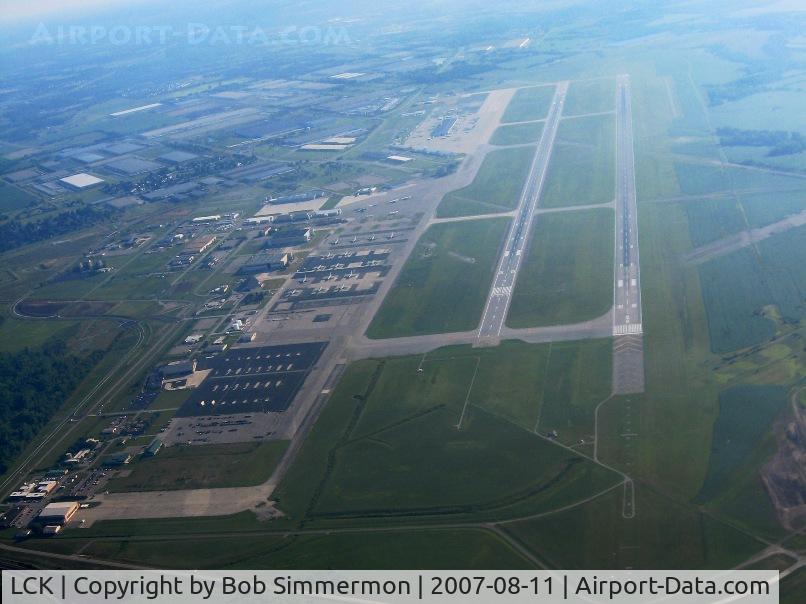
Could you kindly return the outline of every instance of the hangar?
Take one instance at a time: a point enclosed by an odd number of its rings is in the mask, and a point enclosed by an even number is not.
[[[181,417],[263,412],[283,412],[287,410],[313,367],[327,346],[327,342],[307,343],[257,347],[235,348],[199,361],[200,368],[211,370],[207,378],[193,392],[178,411],[177,416]]]

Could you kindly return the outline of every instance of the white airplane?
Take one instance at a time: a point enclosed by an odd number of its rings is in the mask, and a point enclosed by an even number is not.
[[[395,237],[395,233],[393,232],[386,237],[391,240],[392,239]]]
[[[370,241],[374,241],[375,239],[375,235],[373,234],[368,237],[369,242]]]
[[[354,236],[352,242],[352,243],[356,243],[358,239],[357,236]]]
[[[399,213],[399,211],[398,210],[394,210],[389,212],[389,215],[395,215]]]
[[[337,279],[337,275],[336,277],[332,272],[323,280],[328,280],[328,281]]]
[[[307,275],[304,275],[302,279],[298,281],[300,282],[299,283],[303,284],[307,282]]]
[[[331,240],[331,245],[338,245],[339,243],[339,239],[337,238],[332,241]]]
[[[353,271],[352,271],[344,277],[347,279],[350,279],[354,278],[358,276],[358,274]]]

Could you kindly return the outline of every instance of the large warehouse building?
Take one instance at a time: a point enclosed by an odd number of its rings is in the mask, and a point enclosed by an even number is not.
[[[51,503],[47,505],[41,510],[36,519],[38,523],[45,525],[63,525],[69,522],[79,509],[79,504],[75,501],[71,502],[61,502]]]

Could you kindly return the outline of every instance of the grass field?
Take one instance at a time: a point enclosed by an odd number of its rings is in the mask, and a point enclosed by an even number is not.
[[[615,120],[613,115],[600,115],[561,121],[553,150],[541,203],[542,207],[560,207],[610,202],[614,198],[615,184],[615,163],[614,152]]]
[[[786,390],[780,386],[737,386],[721,392],[719,403],[719,413],[714,424],[708,472],[697,500],[718,512],[730,517],[736,523],[763,534],[772,539],[779,539],[783,533],[759,475],[761,466],[771,458],[777,446],[772,435],[773,422],[785,408],[787,403]]]
[[[779,314],[784,321],[798,321],[806,317],[802,293],[806,288],[806,254],[801,243],[805,228],[799,227],[766,239],[753,248],[744,248],[725,256],[715,258],[698,267],[703,287],[703,294],[708,314],[711,345],[714,352],[723,353],[758,344],[773,336],[776,331],[775,317]]]
[[[742,209],[736,199],[732,196],[719,199],[702,199],[686,202],[684,206],[687,216],[692,245],[697,246],[704,245],[739,232],[747,228]]]
[[[602,315],[613,305],[613,259],[614,217],[612,209],[598,209],[542,215],[538,217],[533,229],[529,250],[516,282],[507,319],[507,326],[517,328],[580,322]]]
[[[0,181],[0,213],[11,212],[27,207],[37,202],[38,198],[15,186]]]
[[[618,477],[533,433],[543,400],[565,401],[572,399],[582,406],[601,397],[609,388],[609,359],[600,342],[569,344],[553,368],[570,371],[565,375],[545,372],[552,359],[550,346],[508,342],[495,349],[445,348],[428,355],[361,361],[350,367],[276,494],[281,508],[293,519],[348,519],[356,515],[397,518],[453,515],[499,517],[522,509],[537,510],[560,504],[613,484]],[[584,373],[587,383],[581,390],[568,377]],[[505,375],[508,379],[491,381],[492,376]],[[520,459],[536,460],[524,466]]]
[[[575,81],[570,84],[566,98],[563,112],[565,116],[570,116],[615,110],[615,80],[610,77],[586,81]]]
[[[424,233],[366,332],[369,338],[383,338],[470,330],[476,327],[481,317],[499,250],[509,224],[509,219],[497,218],[486,220],[476,220],[435,225]],[[462,303],[457,306],[457,292],[462,292]]]
[[[503,123],[517,122],[542,119],[547,115],[549,107],[555,91],[555,86],[540,86],[536,87],[522,88],[515,93],[506,110],[502,118]]]
[[[636,494],[636,508],[640,512],[633,520],[622,519],[621,490],[617,489],[598,499],[579,507],[539,519],[507,525],[507,530],[529,546],[551,567],[564,569],[609,568],[726,568],[744,560],[762,547],[761,543],[736,530],[686,506],[672,502],[646,489],[639,488]]]
[[[156,456],[149,458],[141,458],[130,466],[131,474],[112,480],[108,485],[109,491],[141,491],[248,486],[259,484],[268,479],[288,445],[287,441],[267,441],[258,443],[245,443],[166,447]]]
[[[526,146],[491,151],[484,159],[473,181],[467,186],[447,194],[443,199],[437,209],[437,217],[453,217],[496,213],[510,211],[517,207],[526,177],[532,162],[535,150],[534,146]]]
[[[56,553],[69,554],[80,548],[84,554],[93,557],[108,558],[162,568],[211,568],[243,569],[266,568],[279,569],[290,568],[319,569],[342,568],[346,569],[453,568],[446,565],[448,561],[464,569],[528,569],[531,565],[508,544],[490,531],[477,529],[427,530],[400,530],[287,536],[268,533],[223,537],[207,537],[149,540],[107,539],[88,542],[66,535],[58,541],[37,542],[37,546]]]
[[[543,122],[534,122],[525,124],[505,125],[499,126],[493,134],[490,140],[490,144],[499,146],[516,145],[535,143],[539,141],[543,128]]]

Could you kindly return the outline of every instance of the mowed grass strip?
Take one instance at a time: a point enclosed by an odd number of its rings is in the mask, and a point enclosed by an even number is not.
[[[607,203],[613,200],[615,195],[615,115],[598,115],[565,120],[561,122],[552,152],[543,194],[540,204],[543,207],[561,207]]]
[[[406,263],[367,331],[367,336],[375,339],[472,330],[477,326],[481,317],[500,249],[510,222],[508,218],[436,224],[426,231]]]
[[[478,215],[511,211],[517,207],[525,181],[535,153],[535,146],[524,146],[491,151],[484,159],[473,181],[467,186],[447,194],[441,202],[437,210],[437,217],[452,217]]]
[[[240,443],[166,447],[154,457],[139,459],[129,467],[131,473],[111,481],[108,486],[109,491],[142,491],[251,486],[259,484],[268,479],[288,446],[288,441],[267,441],[256,443]]]
[[[555,86],[550,85],[518,89],[510,101],[502,118],[502,123],[507,123],[542,119],[546,117],[550,104],[555,92]]]
[[[581,322],[600,316],[612,306],[613,282],[614,215],[612,209],[598,209],[544,214],[539,216],[533,229],[530,247],[515,284],[507,321],[508,327],[519,328]]]
[[[500,146],[529,144],[538,142],[543,130],[543,122],[531,122],[531,123],[507,125],[499,126],[493,134],[490,140],[490,144]]]

